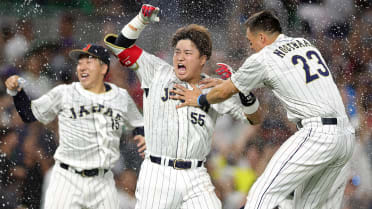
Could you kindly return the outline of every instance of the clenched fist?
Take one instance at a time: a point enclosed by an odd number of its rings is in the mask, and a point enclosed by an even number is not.
[[[19,78],[21,78],[17,75],[14,75],[10,77],[5,81],[5,85],[7,89],[11,90],[15,90],[20,91],[21,89],[20,85],[18,81]]]
[[[17,92],[21,91],[21,90],[25,84],[26,81],[22,78],[17,75],[14,75],[10,77],[5,81],[5,85],[7,89],[7,93],[12,96],[14,96],[18,93]]]
[[[140,13],[139,11],[139,16],[141,20],[144,24],[147,24],[151,22],[159,22],[159,17],[157,16],[160,10],[158,7],[154,7],[154,6],[148,4],[144,4],[144,6],[143,4]]]

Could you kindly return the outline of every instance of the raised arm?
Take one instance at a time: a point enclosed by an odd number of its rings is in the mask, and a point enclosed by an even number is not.
[[[159,8],[152,6],[153,5],[144,4],[141,9],[138,15],[135,17],[126,25],[124,27],[118,35],[113,34],[109,34],[103,39],[106,45],[118,58],[123,65],[130,68],[135,69],[137,68],[136,62],[143,50],[134,44],[136,40],[145,27],[150,23],[155,22],[159,22],[159,17],[157,16],[159,12]]]

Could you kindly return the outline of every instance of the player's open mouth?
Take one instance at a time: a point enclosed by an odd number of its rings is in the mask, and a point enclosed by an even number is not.
[[[178,67],[178,71],[180,75],[184,75],[186,72],[186,67],[182,64],[178,64],[177,69]]]
[[[86,73],[82,73],[81,75],[81,79],[85,79],[90,76]]]

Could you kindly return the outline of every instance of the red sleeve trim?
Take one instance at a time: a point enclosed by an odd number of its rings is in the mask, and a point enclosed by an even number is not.
[[[124,66],[129,67],[133,65],[138,59],[142,53],[143,50],[136,45],[133,45],[133,46],[122,51],[118,56],[118,57],[120,61]]]

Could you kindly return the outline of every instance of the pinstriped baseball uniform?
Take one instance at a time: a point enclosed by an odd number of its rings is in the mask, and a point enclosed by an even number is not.
[[[59,130],[59,145],[54,156],[56,163],[53,169],[49,186],[47,190],[45,208],[63,208],[118,208],[117,193],[111,169],[120,156],[119,149],[120,138],[123,130],[123,126],[129,129],[137,127],[143,126],[143,119],[136,106],[126,90],[119,88],[113,84],[105,83],[112,88],[108,91],[99,95],[86,90],[78,82],[67,85],[60,85],[54,88],[49,92],[38,99],[32,101],[32,111],[36,119],[44,124],[51,122],[58,116]],[[88,170],[98,168],[99,175],[91,177],[84,177],[74,171]],[[62,164],[67,164],[69,168],[63,168]]]
[[[185,208],[221,208],[221,204],[215,194],[214,189],[209,176],[203,166],[197,167],[197,161],[204,161],[211,148],[211,139],[217,117],[221,114],[227,113],[238,119],[247,121],[244,116],[241,108],[234,98],[220,104],[212,105],[205,109],[190,107],[185,107],[176,109],[176,105],[181,101],[169,99],[171,89],[173,89],[174,84],[180,84],[190,89],[191,87],[188,83],[181,81],[176,77],[173,67],[164,61],[143,51],[137,62],[139,67],[136,72],[140,79],[142,87],[145,91],[144,96],[144,113],[147,153],[146,158],[141,167],[136,194],[137,202],[136,209],[155,208],[168,209]],[[192,161],[192,169],[178,170],[168,166],[169,160],[173,160],[178,159]],[[149,156],[161,157],[160,165],[150,161]]]
[[[328,196],[330,189],[335,181],[341,170],[351,156],[354,146],[354,130],[349,123],[341,97],[328,68],[319,51],[309,42],[302,38],[293,38],[280,34],[275,42],[248,58],[237,72],[230,78],[234,84],[241,92],[246,93],[259,86],[265,86],[271,89],[279,100],[284,104],[289,120],[296,123],[300,121],[302,128],[287,140],[275,154],[263,174],[254,185],[247,198],[246,209],[273,208],[288,195],[291,191],[295,190],[295,208],[305,209],[310,208],[320,208],[333,200],[333,196]],[[336,194],[331,194],[336,198],[340,197]],[[342,188],[337,192],[343,192]],[[344,187],[341,182],[340,187]]]

